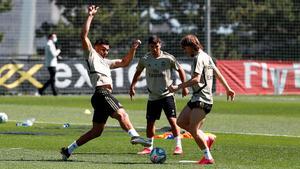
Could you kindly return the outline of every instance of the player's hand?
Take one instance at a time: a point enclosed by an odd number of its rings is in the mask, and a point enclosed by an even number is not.
[[[129,96],[130,94],[130,98],[132,101],[132,98],[135,94],[135,90],[132,86],[130,89]]]
[[[183,88],[182,91],[182,97],[184,97],[188,95],[189,93],[189,92],[188,88]]]
[[[141,41],[138,39],[137,39],[133,41],[131,47],[135,49],[136,49],[141,45]]]
[[[88,8],[88,13],[90,16],[94,16],[96,14],[99,7],[94,5],[90,5]]]
[[[170,85],[168,88],[169,91],[173,93],[177,91],[178,89],[178,85]]]
[[[235,92],[231,89],[229,89],[229,91],[228,89],[226,93],[227,95],[227,100],[229,100],[229,97],[231,101],[234,101],[235,96]]]

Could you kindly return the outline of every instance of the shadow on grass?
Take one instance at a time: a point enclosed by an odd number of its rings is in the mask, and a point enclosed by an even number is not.
[[[97,161],[90,161],[76,160],[72,160],[64,161],[60,159],[0,159],[0,162],[57,162],[74,163],[84,163],[89,162],[87,163],[102,164],[130,164],[134,165],[134,164],[138,165],[143,164],[153,164],[149,162],[123,162],[117,161],[113,162]]]
[[[89,153],[79,152],[77,153],[72,153],[72,155],[111,155],[116,154],[114,155],[120,154],[120,155],[124,154],[129,155],[137,155],[137,153],[133,153],[123,152],[124,153],[117,152],[113,153],[115,152],[111,152],[103,153],[105,152],[93,153]]]

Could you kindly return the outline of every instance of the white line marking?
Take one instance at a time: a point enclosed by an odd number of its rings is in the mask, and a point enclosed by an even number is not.
[[[9,148],[9,150],[17,150],[22,149],[24,148],[18,147],[16,148]]]
[[[186,160],[183,160],[179,161],[179,163],[197,163],[199,161]]]
[[[260,133],[254,133],[238,132],[232,132],[216,131],[207,131],[210,132],[225,134],[233,134],[244,135],[259,136],[263,136],[278,137],[285,137],[296,138],[300,138],[300,136],[294,135],[286,135],[276,134]]]

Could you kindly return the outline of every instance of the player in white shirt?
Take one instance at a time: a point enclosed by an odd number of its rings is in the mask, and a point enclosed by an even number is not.
[[[55,87],[55,83],[56,67],[58,63],[58,59],[59,55],[61,52],[61,50],[56,48],[55,44],[57,41],[57,35],[54,33],[52,33],[48,35],[48,39],[47,43],[45,47],[45,65],[43,66],[47,67],[50,76],[46,83],[44,84],[42,88],[38,89],[38,93],[41,95],[45,94],[44,93],[44,91],[50,84],[53,95],[56,96],[57,94],[56,88]]]
[[[117,59],[113,60],[107,59],[109,51],[109,42],[106,40],[100,39],[95,42],[93,47],[88,37],[89,30],[92,20],[98,9],[95,5],[88,6],[88,16],[86,21],[83,26],[81,36],[82,42],[82,46],[85,53],[85,58],[87,62],[90,79],[95,91],[92,97],[91,102],[94,109],[93,122],[92,128],[78,139],[72,143],[68,147],[64,147],[61,149],[62,159],[67,160],[75,149],[80,146],[95,138],[99,137],[102,133],[104,129],[108,117],[111,117],[119,121],[120,126],[131,136],[131,144],[140,144],[144,146],[149,146],[151,145],[150,141],[141,138],[131,123],[128,115],[123,107],[115,97],[111,93],[113,88],[110,69],[128,66],[135,54],[136,50],[141,43],[139,39],[132,42],[131,48],[127,54],[121,59]]]
[[[150,147],[146,147],[140,152],[137,154],[149,154],[153,148],[154,144],[155,126],[155,121],[160,119],[161,113],[163,109],[171,128],[175,142],[175,148],[173,154],[176,155],[182,154],[183,152],[181,143],[180,130],[176,123],[176,107],[175,103],[174,94],[169,91],[168,88],[173,82],[172,73],[175,69],[177,71],[182,82],[186,81],[185,80],[185,73],[183,69],[174,56],[166,52],[161,50],[162,43],[160,38],[154,35],[149,37],[148,42],[149,49],[150,51],[143,57],[139,60],[131,85],[130,90],[130,95],[131,97],[135,95],[135,86],[140,76],[144,69],[146,70],[146,78],[147,86],[149,97],[148,97],[146,117],[147,121],[147,136],[149,140],[151,140],[152,144]],[[188,93],[188,89],[184,88],[182,91],[182,96],[186,96]]]
[[[214,160],[210,152],[210,147],[214,141],[215,137],[210,137],[204,133],[201,129],[203,125],[206,116],[211,110],[213,103],[212,89],[213,81],[213,73],[215,73],[217,77],[225,87],[227,96],[227,101],[230,97],[233,102],[235,95],[235,93],[230,87],[223,76],[215,65],[211,57],[203,51],[203,48],[197,37],[194,35],[186,35],[181,41],[181,46],[187,55],[194,58],[192,66],[191,79],[178,85],[173,85],[169,86],[169,91],[174,92],[182,88],[188,87],[192,87],[193,94],[191,99],[184,108],[181,112],[177,120],[178,126],[190,132],[198,146],[203,152],[204,156],[200,159],[198,163],[203,165],[208,164],[213,164]]]

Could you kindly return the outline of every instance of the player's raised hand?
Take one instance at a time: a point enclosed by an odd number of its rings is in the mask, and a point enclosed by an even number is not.
[[[141,41],[138,39],[137,39],[132,42],[132,46],[131,47],[135,49],[136,49],[141,45]]]
[[[99,7],[94,5],[90,5],[88,8],[88,13],[90,16],[94,16],[96,14]]]

